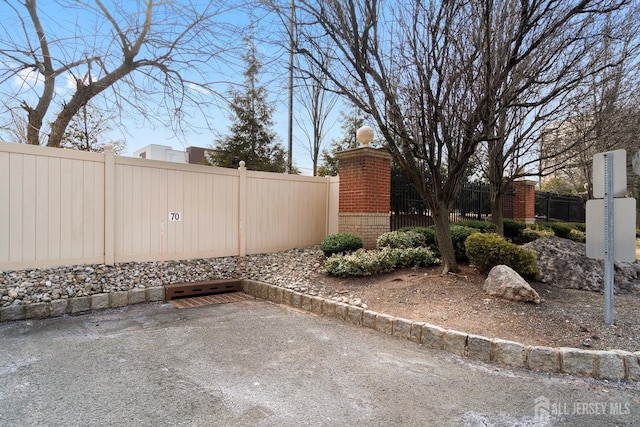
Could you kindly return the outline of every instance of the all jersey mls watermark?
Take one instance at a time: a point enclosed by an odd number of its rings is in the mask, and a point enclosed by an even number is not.
[[[556,420],[566,419],[567,417],[588,416],[622,416],[631,414],[631,402],[602,401],[593,401],[591,402],[577,401],[572,402],[552,401],[543,395],[535,399],[534,410],[534,416],[536,421],[545,422],[552,422]]]

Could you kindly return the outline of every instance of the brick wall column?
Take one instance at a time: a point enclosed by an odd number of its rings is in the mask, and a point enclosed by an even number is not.
[[[535,189],[536,181],[526,180],[519,180],[512,183],[514,192],[513,205],[513,219],[526,222],[527,223],[535,223]]]
[[[361,237],[366,248],[375,248],[378,236],[390,230],[390,205],[391,155],[385,150],[368,147],[360,147],[338,153],[340,184],[339,189],[338,232],[357,234]]]

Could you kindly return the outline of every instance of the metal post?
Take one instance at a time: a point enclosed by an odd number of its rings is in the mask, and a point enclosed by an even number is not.
[[[293,116],[294,90],[293,86],[294,68],[294,46],[295,16],[295,5],[294,0],[290,0],[290,10],[289,59],[289,71],[288,82],[289,86],[288,115],[288,140],[287,163],[287,174],[293,174],[293,162],[292,158],[293,144]]]
[[[483,198],[483,189],[481,185],[482,184],[477,184],[476,186],[478,190],[478,208],[477,219],[480,220],[482,219]]]
[[[614,269],[614,206],[613,183],[613,153],[604,153],[604,183],[605,187],[604,196],[604,218],[605,222],[604,239],[604,282],[605,304],[605,322],[609,325],[614,324],[613,295]]]

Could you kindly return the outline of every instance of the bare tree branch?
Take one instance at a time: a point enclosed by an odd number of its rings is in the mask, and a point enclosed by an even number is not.
[[[119,115],[136,113],[142,119],[172,127],[176,131],[192,125],[185,121],[192,112],[198,112],[207,121],[210,104],[227,106],[227,100],[222,96],[220,84],[227,86],[224,76],[232,73],[224,67],[240,50],[242,29],[233,23],[231,11],[242,9],[244,3],[207,0],[188,2],[147,0],[109,2],[103,1],[57,0],[42,7],[34,0],[24,0],[20,7],[13,2],[4,1],[14,16],[0,24],[0,92],[4,95],[6,112],[20,106],[28,114],[28,143],[38,144],[43,133],[48,135],[47,145],[57,147],[71,119],[92,99]],[[68,75],[74,79],[75,85],[70,92],[58,81]],[[75,25],[65,26],[64,22],[72,18],[74,9],[78,13]],[[12,24],[24,29],[21,37],[11,30]],[[43,129],[45,117],[51,124],[50,132]],[[17,77],[23,79],[24,84],[18,87],[13,83]],[[155,113],[160,108],[168,112],[161,115]],[[59,22],[52,15],[63,17]]]

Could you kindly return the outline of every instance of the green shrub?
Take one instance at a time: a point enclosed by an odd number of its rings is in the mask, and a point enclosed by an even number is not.
[[[554,236],[554,233],[552,229],[546,229],[530,228],[528,227],[521,231],[519,241],[526,243],[531,242],[540,238]]]
[[[476,229],[483,233],[496,232],[497,230],[496,225],[490,222],[479,220],[466,220],[464,221],[456,222],[455,225],[472,228]]]
[[[437,265],[439,261],[428,248],[419,247],[417,248],[392,248],[386,247],[380,250],[367,250],[361,249],[353,253],[342,255],[334,254],[325,261],[325,270],[330,274],[342,277],[363,276],[389,272],[393,270],[398,266],[424,266]]]
[[[465,242],[468,237],[473,234],[478,232],[478,229],[462,226],[455,224],[450,226],[450,231],[452,239],[456,257],[459,261],[467,259],[466,252]]]
[[[380,248],[386,247],[395,248],[412,248],[424,246],[425,240],[424,235],[416,231],[410,230],[406,231],[394,231],[385,233],[378,237],[377,242],[377,247]]]
[[[584,223],[565,223],[574,230],[576,230],[580,231],[584,233],[586,230],[586,224]]]
[[[480,271],[487,274],[495,265],[507,265],[523,276],[528,278],[535,279],[539,273],[539,269],[536,263],[537,258],[535,250],[524,248],[506,241],[503,237],[496,234],[490,233],[475,233],[467,238],[466,243],[466,253],[470,261],[477,266]]]
[[[424,237],[424,246],[428,247],[437,254],[439,252],[438,250],[436,238],[435,226],[428,227],[405,227],[398,230],[399,231],[414,231],[423,235]]]
[[[400,250],[394,250],[396,259],[396,266],[415,266],[426,267],[440,264],[439,260],[429,248],[421,247],[416,248],[408,248]]]
[[[574,241],[582,243],[586,243],[586,236],[584,232],[577,229],[572,229],[569,234],[567,238]]]
[[[321,249],[326,257],[329,257],[334,254],[355,251],[363,247],[363,241],[359,236],[348,233],[338,233],[326,236],[321,243]]]
[[[551,224],[546,222],[542,222],[540,223],[529,224],[525,227],[540,231],[553,231],[553,230],[549,224]]]
[[[503,222],[504,234],[505,238],[511,239],[515,239],[515,240],[519,239],[521,231],[526,228],[526,223],[509,219],[505,219]]]
[[[462,221],[450,225],[450,231],[457,260],[466,260],[465,243],[466,238],[479,230],[482,224],[489,224],[489,226],[482,226],[484,229],[489,230],[495,229],[495,225],[482,221]],[[435,226],[429,227],[407,227],[399,229],[400,232],[406,232],[410,231],[417,232],[424,236],[424,240],[423,245],[432,250],[434,254],[439,255],[439,251],[436,233]],[[468,223],[477,227],[463,226]]]
[[[563,223],[558,223],[549,222],[545,223],[541,223],[540,226],[545,226],[553,230],[556,236],[563,238],[568,238],[570,232],[571,232],[572,228],[569,224]]]
[[[325,260],[325,269],[330,274],[342,277],[361,276],[376,274],[392,271],[395,267],[395,261],[391,259],[388,253],[383,253],[383,251],[359,249],[355,252],[343,255],[338,254],[334,254]]]

